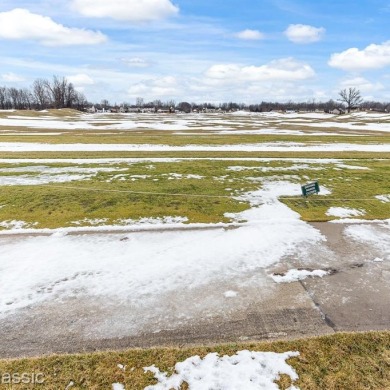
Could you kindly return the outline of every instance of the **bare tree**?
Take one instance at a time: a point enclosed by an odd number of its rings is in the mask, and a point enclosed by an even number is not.
[[[12,106],[13,109],[19,109],[23,108],[22,106],[20,90],[19,90],[16,88],[13,87],[8,89],[8,91]]]
[[[48,90],[46,86],[47,81],[42,79],[36,79],[34,82],[32,87],[33,91],[33,95],[37,108],[40,109],[48,108],[50,105],[50,99]]]
[[[136,106],[139,107],[143,107],[144,105],[144,99],[141,97],[137,97],[136,100]]]
[[[0,109],[5,109],[7,108],[8,90],[6,87],[0,87]]]
[[[363,101],[363,100],[358,89],[349,87],[351,88],[341,90],[339,93],[340,99],[337,99],[340,101],[346,104],[348,113],[350,113],[351,109],[359,107],[359,106]]]
[[[106,110],[107,109],[110,107],[110,103],[107,99],[103,99],[101,102],[101,104],[102,108]]]
[[[87,104],[87,100],[84,94],[78,91],[75,91],[74,96],[73,107],[79,110],[84,110],[88,103]]]

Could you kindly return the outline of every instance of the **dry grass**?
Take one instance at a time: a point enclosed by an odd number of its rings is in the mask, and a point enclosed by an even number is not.
[[[300,357],[290,359],[289,363],[296,369],[300,379],[295,383],[302,390],[376,390],[390,389],[390,332],[369,332],[367,333],[355,333],[337,334],[315,338],[285,341],[254,343],[238,343],[210,346],[202,346],[177,348],[134,349],[134,350],[45,357],[32,359],[0,360],[0,373],[11,372],[42,372],[45,377],[45,385],[16,385],[9,387],[3,385],[3,389],[23,389],[42,388],[50,390],[65,389],[70,382],[75,382],[71,390],[82,389],[110,389],[113,383],[123,383],[127,390],[143,389],[147,386],[156,383],[151,373],[144,374],[143,367],[154,364],[162,370],[172,373],[175,363],[194,355],[204,356],[211,352],[231,355],[241,350],[284,352],[289,351],[300,351]],[[291,384],[288,378],[282,377],[279,383],[281,389],[286,389]],[[126,365],[126,371],[119,369],[118,364]]]
[[[45,117],[49,116],[62,118],[67,117],[77,118],[82,112],[72,109],[50,109],[48,110],[39,111],[33,110],[18,110],[0,111],[0,118],[6,118],[12,116],[16,116],[29,118],[33,117],[34,118]]]

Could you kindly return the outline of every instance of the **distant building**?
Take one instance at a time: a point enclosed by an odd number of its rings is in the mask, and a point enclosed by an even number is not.
[[[345,114],[345,110],[344,110],[341,108],[336,108],[332,110],[331,109],[330,113],[336,115],[338,115]]]

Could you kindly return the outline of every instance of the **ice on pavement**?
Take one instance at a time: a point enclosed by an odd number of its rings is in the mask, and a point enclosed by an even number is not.
[[[294,383],[298,379],[298,375],[293,367],[287,364],[286,360],[294,357],[299,356],[299,352],[287,352],[283,353],[265,352],[256,352],[244,350],[238,352],[232,356],[225,355],[221,357],[216,353],[211,353],[205,356],[203,359],[198,356],[193,356],[182,362],[176,363],[175,368],[175,372],[170,376],[165,372],[161,372],[155,365],[144,368],[145,372],[152,372],[159,383],[148,386],[144,390],[156,390],[179,389],[183,383],[187,383],[190,390],[220,389],[229,390],[236,390],[240,389],[251,390],[278,390],[279,386],[274,382],[280,378],[280,375],[288,375]],[[289,390],[298,390],[296,386],[291,386]]]
[[[353,225],[346,227],[344,234],[359,242],[362,242],[370,245],[377,249],[386,259],[390,260],[390,220],[383,222],[379,224],[371,225],[372,224]]]
[[[279,261],[284,257],[298,253],[304,257],[304,252],[325,239],[318,230],[300,219],[300,215],[278,201],[278,196],[300,194],[300,185],[282,182],[263,182],[263,188],[241,197],[250,201],[252,207],[234,217],[248,222],[235,229],[225,229],[217,227],[211,230],[152,231],[126,235],[126,241],[116,234],[29,236],[19,236],[14,239],[1,235],[0,274],[0,313],[6,313],[51,299],[62,299],[86,296],[112,298],[118,303],[125,302],[136,305],[160,294],[182,288],[197,288],[219,280],[230,280],[246,273],[265,268]]]

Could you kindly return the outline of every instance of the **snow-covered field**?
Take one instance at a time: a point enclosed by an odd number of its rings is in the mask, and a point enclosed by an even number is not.
[[[260,306],[262,297],[283,291],[288,295],[300,283],[324,283],[332,277],[330,265],[340,263],[328,246],[327,237],[318,226],[304,221],[281,197],[300,197],[302,184],[322,175],[328,179],[317,198],[322,215],[347,225],[329,225],[343,232],[343,238],[368,252],[367,260],[379,266],[390,261],[389,219],[369,223],[365,220],[373,209],[386,207],[389,202],[388,190],[383,188],[373,193],[364,205],[328,201],[341,181],[356,179],[352,186],[358,188],[361,177],[382,172],[390,147],[382,133],[390,132],[390,116],[362,113],[341,117],[318,113],[304,114],[250,114],[241,112],[227,115],[198,114],[158,117],[150,114],[98,115],[58,118],[42,113],[36,117],[19,116],[14,113],[1,113],[0,134],[17,138],[0,143],[0,190],[14,194],[15,198],[1,200],[0,211],[4,215],[16,200],[30,191],[43,192],[50,204],[51,189],[87,190],[113,192],[133,192],[145,184],[148,192],[159,190],[158,183],[165,181],[173,196],[177,188],[184,188],[192,196],[206,196],[195,193],[208,179],[212,188],[221,183],[221,193],[210,197],[217,205],[221,198],[250,205],[244,212],[222,211],[223,223],[191,223],[191,215],[163,213],[135,218],[115,215],[115,202],[107,202],[107,211],[112,207],[114,217],[84,215],[69,219],[68,224],[50,229],[32,219],[28,222],[19,216],[0,219],[0,321],[56,306],[95,303],[105,316],[87,335],[91,338],[135,335],[146,329],[152,333],[204,318],[228,317],[250,302]],[[250,382],[244,388],[269,388],[278,375],[287,374],[296,379],[294,372],[285,362],[290,355],[263,355],[253,352],[244,351],[236,356],[222,357],[213,354],[203,359],[194,357],[176,365],[176,373],[169,378],[156,368],[151,368],[159,383],[149,389],[168,388],[171,384],[190,383],[200,375],[210,387]],[[125,131],[163,131],[183,140],[184,136],[209,135],[268,136],[264,142],[182,144],[156,143],[65,143],[48,143],[38,138],[32,142],[25,142],[26,133],[44,138],[71,134],[73,130],[109,136]],[[261,157],[262,152],[323,152],[340,152],[340,158],[297,158]],[[385,158],[351,160],[343,158],[343,152],[381,152]],[[110,152],[146,152],[139,158],[117,157]],[[191,157],[162,157],[163,152],[192,152]],[[365,142],[365,138],[379,131],[381,142]],[[83,152],[106,152],[105,158],[83,156]],[[336,142],[347,131],[359,139]],[[294,305],[306,299],[300,289],[294,298]],[[217,176],[207,170],[219,163],[222,167]],[[309,134],[320,138],[302,142],[302,136]],[[81,196],[91,211],[97,205]],[[202,152],[219,152],[218,157],[203,156]],[[121,315],[126,315],[130,322],[117,324]],[[288,310],[289,299],[277,297]],[[279,141],[280,136],[297,137],[290,141]],[[338,136],[329,142],[322,137],[330,134]],[[259,152],[258,157],[247,157],[247,152]],[[241,370],[252,373],[250,378],[241,376]],[[308,310],[316,310],[314,303],[309,301]],[[68,152],[75,153],[77,158],[66,158]],[[199,168],[204,163],[208,167],[202,173]],[[162,164],[173,164],[164,171]],[[311,202],[307,201],[306,207],[310,212]],[[276,311],[278,304],[272,303],[272,309]],[[198,163],[198,170],[191,170]]]
[[[291,125],[311,126],[320,128],[324,127],[362,131],[375,131],[390,132],[390,114],[360,112],[341,116],[323,113],[292,113],[288,114],[275,112],[265,113],[257,113],[239,112],[224,114],[205,113],[201,114],[180,114],[172,116],[167,115],[142,113],[122,114],[86,114],[74,116],[57,117],[43,113],[35,116],[19,116],[12,112],[3,112],[0,122],[0,127],[24,127],[34,129],[63,130],[97,130],[101,131],[114,130],[131,130],[144,129],[177,131],[200,130],[220,132],[232,130],[245,131],[245,127],[263,129],[268,127],[272,130],[276,130],[272,127],[281,123],[287,128]]]
[[[252,144],[224,145],[195,145],[175,146],[159,144],[82,144],[78,143],[74,144],[53,144],[39,143],[7,142],[0,142],[0,152],[93,152],[175,152],[275,152],[346,152],[350,151],[355,152],[390,152],[390,144],[354,144],[342,143],[320,144],[308,144],[292,142],[272,142]]]

